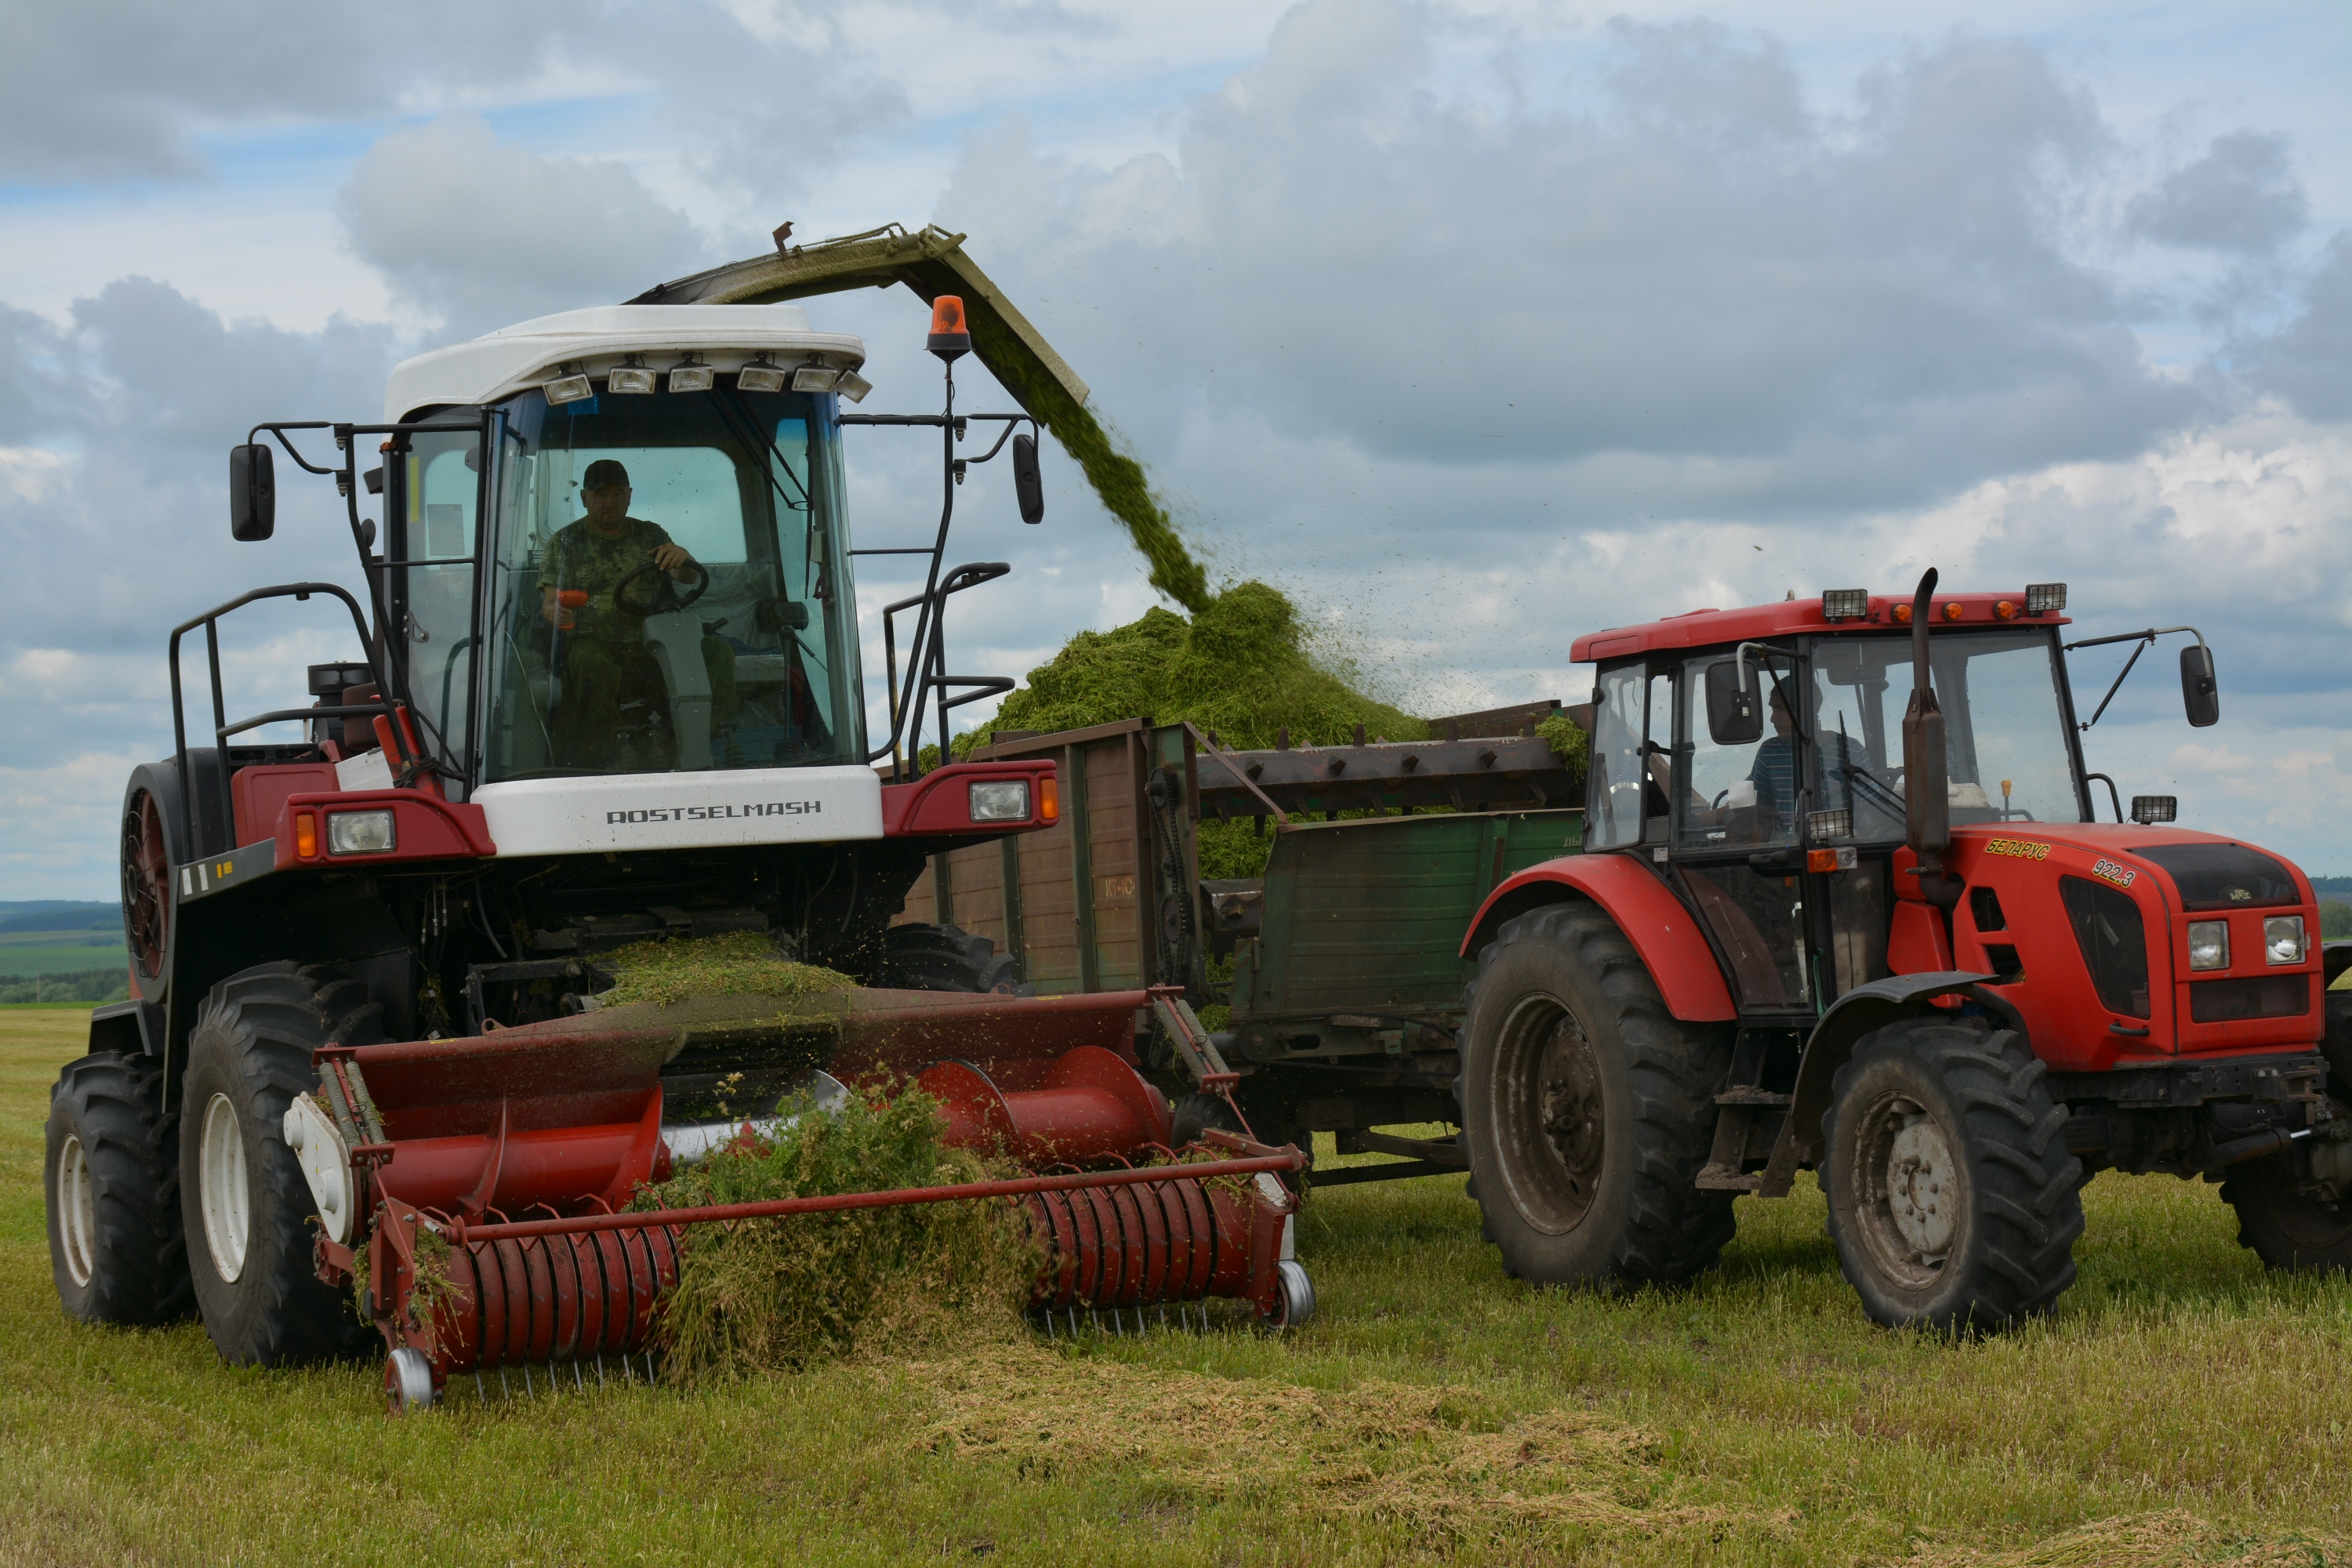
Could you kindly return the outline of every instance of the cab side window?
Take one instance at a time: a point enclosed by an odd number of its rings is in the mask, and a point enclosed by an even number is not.
[[[1588,808],[1584,844],[1593,849],[1622,847],[1641,842],[1645,778],[1643,752],[1648,709],[1646,665],[1636,662],[1603,669],[1597,679],[1588,784]]]

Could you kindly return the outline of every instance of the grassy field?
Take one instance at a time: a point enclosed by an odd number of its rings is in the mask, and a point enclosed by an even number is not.
[[[127,949],[120,936],[91,932],[43,932],[36,933],[0,933],[0,979],[45,973],[66,973],[101,969],[122,970],[128,963]]]
[[[79,1009],[0,1011],[0,1563],[2352,1563],[2352,1287],[2263,1276],[2210,1186],[2104,1176],[2088,1190],[2081,1280],[2053,1323],[1973,1343],[1883,1333],[1864,1323],[1824,1237],[1819,1196],[1741,1205],[1741,1234],[1718,1273],[1690,1291],[1621,1299],[1528,1290],[1503,1278],[1456,1177],[1334,1191],[1313,1199],[1299,1241],[1322,1300],[1317,1322],[1286,1340],[1242,1331],[1048,1344],[1002,1335],[918,1363],[851,1366],[690,1394],[631,1390],[448,1407],[405,1422],[381,1414],[374,1365],[283,1373],[226,1370],[196,1325],[153,1332],[91,1331],[62,1320],[49,1283],[37,1170],[48,1082],[82,1038]]]

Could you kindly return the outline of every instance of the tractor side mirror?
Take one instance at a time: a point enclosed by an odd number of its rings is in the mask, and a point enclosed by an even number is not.
[[[1045,508],[1037,441],[1034,436],[1024,432],[1014,436],[1012,444],[1013,472],[1020,515],[1024,523],[1034,524],[1042,522]]]
[[[231,448],[230,489],[232,538],[240,542],[268,541],[274,532],[275,503],[274,458],[267,445],[248,444]]]
[[[2220,709],[2213,658],[2210,647],[2200,642],[2182,648],[2180,658],[2181,683],[2188,722],[2194,727],[2210,727],[2219,721]]]
[[[1704,676],[1710,741],[1720,747],[1751,744],[1762,737],[1763,725],[1760,687],[1757,667],[1747,667],[1743,684],[1739,663],[1735,659],[1724,659],[1708,666]]]

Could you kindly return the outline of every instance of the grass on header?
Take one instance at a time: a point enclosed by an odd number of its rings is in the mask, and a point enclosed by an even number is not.
[[[381,1414],[377,1364],[277,1372],[222,1367],[198,1325],[133,1333],[68,1324],[52,1297],[37,1174],[48,1084],[83,1038],[74,1009],[0,1015],[0,1562],[87,1563],[303,1561],[322,1563],[2352,1563],[2352,1287],[2261,1272],[2210,1185],[2104,1175],[2088,1189],[2081,1279],[2054,1321],[1975,1342],[1879,1331],[1864,1322],[1824,1237],[1819,1195],[1739,1203],[1740,1233],[1721,1270],[1689,1290],[1622,1298],[1533,1290],[1502,1278],[1458,1176],[1330,1191],[1311,1198],[1298,1241],[1321,1296],[1316,1323],[1283,1340],[1246,1331],[1045,1343],[1018,1334],[919,1362],[845,1363],[690,1391],[630,1389],[449,1406],[404,1422]]]

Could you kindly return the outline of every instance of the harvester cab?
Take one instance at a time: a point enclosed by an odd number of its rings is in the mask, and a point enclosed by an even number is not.
[[[1584,854],[1523,871],[1496,890],[1463,948],[1481,963],[1466,1029],[1463,1105],[1488,1227],[1514,1271],[1537,1279],[1681,1278],[1710,1263],[1731,1234],[1735,1194],[1785,1195],[1801,1168],[1818,1172],[1843,1266],[1873,1317],[1885,1323],[2000,1324],[2045,1309],[2072,1279],[2081,1183],[2101,1167],[2223,1180],[2249,1244],[2274,1267],[2352,1267],[2352,1038],[2333,1014],[2310,879],[2258,846],[2178,826],[2172,796],[2135,795],[2128,814],[2112,780],[2086,767],[2077,711],[2067,672],[2071,649],[2181,634],[2184,707],[2192,725],[2220,717],[2211,650],[2191,627],[2068,641],[2063,584],[2009,593],[1937,593],[1932,571],[1908,596],[1851,591],[1730,612],[1706,611],[1580,637],[1571,657],[1596,664]]]
[[[1194,1174],[1151,1176],[1172,1135],[1166,1099],[1137,1075],[1139,1021],[1198,1032],[1180,996],[1033,997],[1012,955],[953,926],[893,922],[931,855],[1052,826],[1059,804],[1052,760],[951,762],[949,712],[1012,682],[950,672],[942,627],[950,598],[1012,569],[946,556],[959,490],[1001,454],[1024,521],[1042,519],[1037,436],[1086,389],[961,251],[961,236],[890,229],[717,268],[628,302],[534,320],[401,363],[379,423],[265,422],[231,456],[232,535],[258,542],[275,531],[278,455],[339,489],[365,586],[299,582],[254,590],[173,631],[174,754],[135,770],[125,797],[122,873],[132,998],[93,1015],[90,1054],[67,1068],[52,1106],[48,1184],[53,1262],[67,1310],[92,1321],[158,1321],[196,1310],[230,1359],[270,1363],[349,1350],[354,1325],[341,1288],[370,1279],[362,1316],[388,1343],[394,1403],[429,1401],[454,1372],[646,1352],[695,1218],[616,1215],[646,1181],[768,1129],[786,1100],[842,1085],[884,1096],[914,1083],[940,1101],[946,1140],[1058,1173],[995,1184],[1028,1209],[1045,1258],[1036,1309],[1120,1312],[1237,1295],[1276,1322],[1301,1319],[1312,1297],[1288,1249],[1286,1173],[1304,1160],[1235,1135]],[[944,389],[938,413],[862,414],[864,343],[814,329],[794,296],[897,280],[925,298]],[[310,668],[308,703],[231,719],[222,682],[222,623],[258,600],[304,601],[347,617],[357,657]],[[942,507],[925,542],[855,548],[845,508],[844,430],[865,426],[938,435]],[[887,724],[868,724],[852,564],[877,552],[919,563],[924,588],[883,612]],[[622,967],[696,938],[732,938],[723,993],[614,1004]],[[1010,414],[960,410],[954,372],[974,342],[1028,406]],[[209,732],[194,735],[180,679],[184,642],[201,637],[209,679]],[[438,1307],[415,1298],[419,1247],[451,1257],[464,1285]],[[1244,1196],[1202,1182],[1265,1175]],[[943,765],[919,765],[928,727]]]

